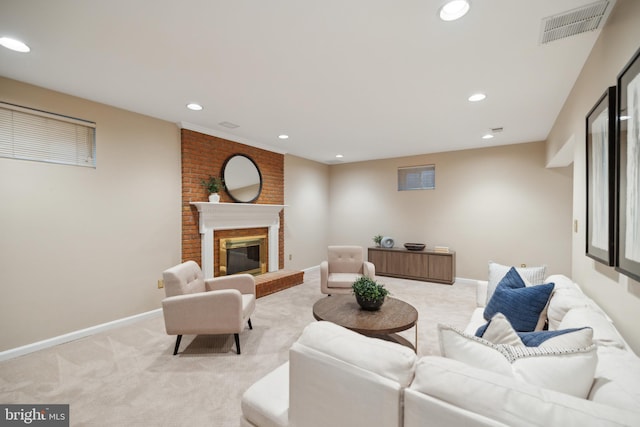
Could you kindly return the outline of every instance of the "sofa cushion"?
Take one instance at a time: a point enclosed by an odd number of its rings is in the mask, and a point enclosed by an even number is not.
[[[506,317],[498,312],[488,323],[485,327],[480,327],[476,335],[495,344],[520,345],[531,347],[583,348],[592,345],[593,330],[589,327],[566,329],[561,329],[553,331],[516,332],[511,325]]]
[[[417,358],[415,352],[408,348],[389,341],[367,337],[327,321],[320,321],[309,324],[303,332],[297,343],[321,352],[335,358],[382,376],[406,386],[410,383]],[[372,353],[376,357],[371,357]]]
[[[488,268],[489,268],[488,276],[487,295],[487,301],[489,301],[493,294],[497,286],[502,279],[512,267],[493,262],[489,262]],[[538,267],[515,267],[519,275],[530,285],[534,285],[543,284],[546,272],[546,266],[540,266]]]
[[[553,283],[527,287],[516,269],[512,267],[503,278],[496,288],[484,311],[485,320],[491,319],[498,312],[503,313],[517,332],[527,332],[543,329],[546,320],[545,309],[554,287]]]
[[[598,347],[599,362],[596,371],[594,383],[588,398],[593,401],[619,408],[640,411],[640,388],[637,381],[640,377],[640,359],[632,352],[615,347]],[[640,424],[640,413],[637,420]]]
[[[584,307],[588,307],[588,303],[583,293],[577,288],[572,289],[568,288],[562,288],[558,289],[555,289],[548,304],[547,312],[547,316],[549,328],[551,330],[559,329],[561,322],[568,311],[574,308]]]
[[[471,317],[467,325],[464,330],[465,334],[474,335],[479,327],[486,324],[486,320],[484,318],[484,307],[478,307],[472,312]]]
[[[599,346],[610,346],[625,349],[626,345],[624,341],[611,322],[601,313],[590,307],[580,307],[571,309],[567,312],[559,326],[560,329],[577,328],[587,326],[593,328],[593,342]]]
[[[476,414],[492,419],[509,426],[519,426],[523,425],[544,427],[551,426],[623,426],[638,425],[638,413],[622,410],[531,385],[496,373],[476,368],[458,361],[432,356],[427,356],[420,359],[417,364],[415,378],[411,385],[411,389]]]
[[[351,288],[353,284],[358,278],[362,276],[362,274],[352,273],[330,273],[328,277],[328,287],[337,288]]]
[[[514,377],[518,379],[538,386],[584,398],[586,398],[591,388],[598,359],[595,345],[586,348],[566,349],[561,349],[553,347],[529,347],[494,344],[484,339],[468,335],[450,326],[438,324],[441,354],[445,357],[455,359],[479,368]]]

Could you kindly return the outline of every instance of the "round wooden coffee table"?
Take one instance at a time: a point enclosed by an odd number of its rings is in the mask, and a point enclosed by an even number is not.
[[[315,319],[329,321],[364,335],[380,338],[400,343],[416,350],[417,346],[417,329],[418,311],[411,305],[398,299],[387,297],[381,308],[376,311],[368,311],[361,309],[353,295],[334,295],[325,297],[317,301],[313,307],[313,314]],[[408,329],[415,326],[415,345],[395,333]]]

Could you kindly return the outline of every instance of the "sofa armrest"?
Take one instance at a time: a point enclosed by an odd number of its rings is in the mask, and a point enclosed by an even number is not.
[[[247,389],[243,395],[241,401],[242,417],[246,425],[277,427],[284,427],[288,425],[289,399],[289,363],[286,362],[259,380]]]
[[[242,294],[256,294],[255,278],[249,274],[234,274],[236,275],[224,276],[205,280],[205,284],[207,291],[214,291],[228,289],[236,289]]]
[[[330,293],[329,289],[328,288],[328,278],[329,274],[328,261],[322,261],[320,265],[320,274],[321,292],[326,294]]]
[[[375,279],[375,266],[372,262],[366,261],[363,264],[363,272],[364,276],[374,279]]]
[[[321,281],[326,282],[328,278],[329,270],[328,265],[328,261],[322,261],[320,264],[320,269]]]
[[[168,297],[162,300],[162,305],[165,322],[166,332],[171,335],[184,334],[201,334],[236,333],[243,330],[243,320],[242,313],[243,309],[241,292],[234,290],[221,290]]]

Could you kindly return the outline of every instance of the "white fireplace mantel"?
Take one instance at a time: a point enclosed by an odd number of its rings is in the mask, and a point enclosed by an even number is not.
[[[205,278],[212,278],[214,274],[214,230],[268,227],[269,257],[268,271],[277,271],[279,258],[279,241],[278,236],[280,223],[279,218],[279,213],[286,205],[236,203],[225,203],[191,202],[197,209],[199,213],[199,231],[201,235],[201,251],[203,271]]]

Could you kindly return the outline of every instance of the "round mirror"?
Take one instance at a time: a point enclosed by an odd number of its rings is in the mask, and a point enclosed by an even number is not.
[[[256,164],[252,159],[245,155],[239,154],[235,154],[228,158],[225,162],[222,173],[226,190],[229,195],[235,202],[248,203],[255,201],[260,194],[262,186],[262,181],[261,174]]]

